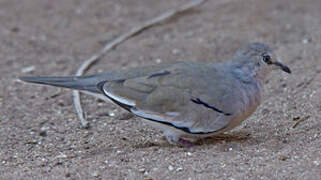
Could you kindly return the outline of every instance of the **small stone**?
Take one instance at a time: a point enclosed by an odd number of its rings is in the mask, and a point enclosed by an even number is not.
[[[150,177],[145,177],[144,180],[154,180]]]
[[[281,161],[285,161],[289,158],[288,157],[281,155],[281,157],[280,155],[278,159]]]
[[[173,171],[174,169],[174,167],[170,165],[169,164],[168,169],[169,171]]]
[[[115,113],[113,112],[108,112],[108,116],[113,117],[115,116]]]
[[[57,110],[56,113],[60,115],[64,113],[63,112],[62,110]]]
[[[47,135],[47,129],[49,128],[45,127],[41,127],[40,131],[39,132],[39,136],[46,137]]]
[[[67,155],[66,155],[62,153],[61,153],[57,156],[55,157],[58,158],[67,158]]]
[[[59,99],[57,105],[61,107],[65,106],[64,101],[65,100]]]
[[[298,116],[294,117],[293,116],[292,120],[295,121],[299,120],[301,118]]]
[[[58,166],[59,165],[63,165],[63,161],[60,159],[56,162],[55,166],[56,164]]]
[[[153,168],[152,171],[157,171],[159,169],[157,168]]]
[[[192,153],[191,152],[187,152],[187,156],[192,156]]]
[[[313,163],[317,166],[321,165],[320,164],[320,162],[318,161],[313,161]]]
[[[65,176],[67,178],[71,177],[71,174],[70,173],[66,173]]]
[[[307,44],[311,41],[307,38],[304,38],[302,41],[302,44]]]
[[[176,49],[173,49],[172,52],[172,54],[176,55],[180,53],[180,50]]]
[[[29,66],[24,68],[20,71],[23,73],[29,73],[35,70],[35,66]]]
[[[175,170],[178,172],[184,170],[182,169],[184,168],[180,167]]]
[[[46,137],[47,136],[47,132],[45,131],[40,131],[39,134],[39,136]]]
[[[162,62],[162,59],[158,58],[157,60],[156,58],[156,63],[158,63],[158,64]]]
[[[98,171],[95,171],[90,174],[94,177],[99,177],[99,175]]]

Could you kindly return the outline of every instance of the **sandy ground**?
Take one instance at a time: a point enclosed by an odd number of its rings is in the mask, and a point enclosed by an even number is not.
[[[191,148],[183,148],[169,145],[159,132],[141,123],[139,118],[125,119],[126,112],[114,106],[84,95],[83,103],[91,125],[91,129],[82,129],[75,113],[70,90],[27,84],[17,81],[18,75],[72,75],[83,61],[99,50],[103,45],[137,24],[156,16],[170,8],[189,1],[185,0],[166,1],[154,0],[119,0],[115,1],[95,0],[0,0],[0,7],[0,147],[0,179],[321,179],[321,58],[321,1],[313,0],[281,0],[260,1],[250,0],[224,0],[210,1],[198,8],[148,30],[121,45],[107,55],[97,64],[91,68],[89,73],[99,72],[105,69],[115,69],[182,60],[187,61],[222,61],[232,57],[234,51],[243,44],[256,41],[263,42],[271,45],[293,71],[291,75],[280,72],[273,72],[266,82],[265,100],[256,112],[238,128],[229,133],[229,137],[221,139],[208,139]]]

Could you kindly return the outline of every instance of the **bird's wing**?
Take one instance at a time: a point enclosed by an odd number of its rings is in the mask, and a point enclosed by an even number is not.
[[[230,109],[221,109],[227,107],[224,102],[224,98],[229,98],[229,90],[221,90],[222,85],[217,85],[216,88],[209,88],[209,83],[224,83],[214,70],[210,76],[206,66],[185,64],[178,66],[174,66],[157,71],[146,76],[129,79],[123,79],[119,80],[102,82],[98,84],[98,88],[109,98],[117,104],[136,115],[149,120],[171,126],[189,133],[201,134],[212,133],[226,127],[233,113]],[[218,93],[210,93],[214,90],[220,91]]]

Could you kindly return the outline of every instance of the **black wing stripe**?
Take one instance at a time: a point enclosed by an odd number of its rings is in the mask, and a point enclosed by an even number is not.
[[[217,108],[206,103],[202,101],[198,98],[194,99],[191,99],[192,102],[198,104],[202,105],[219,113],[221,113],[227,116],[233,115],[231,113],[227,113]]]
[[[176,126],[173,124],[169,122],[159,121],[158,121],[154,119],[147,118],[139,116],[139,117],[143,118],[147,120],[153,121],[158,123],[170,126],[183,131],[189,134],[198,134],[202,135],[205,134],[209,134],[217,132],[218,131],[206,132],[193,132],[187,127],[182,127]]]
[[[144,119],[152,121],[158,123],[173,127],[174,128],[185,132],[186,133],[191,134],[195,134],[202,135],[211,134],[217,132],[222,129],[226,128],[228,126],[224,126],[224,127],[217,130],[216,131],[204,132],[198,131],[200,132],[193,132],[189,129],[191,128],[181,126],[177,126],[169,122],[163,121],[159,121],[154,119],[148,118],[135,114],[135,115]]]
[[[163,71],[165,72],[161,72],[153,74],[149,76],[148,76],[147,80],[148,79],[160,76],[164,76],[170,74],[170,72],[168,71]]]

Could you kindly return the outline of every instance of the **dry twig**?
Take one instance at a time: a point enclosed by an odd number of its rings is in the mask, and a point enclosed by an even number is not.
[[[114,48],[121,43],[130,38],[155,25],[160,23],[168,19],[173,17],[178,14],[191,9],[207,1],[208,0],[193,0],[193,1],[182,6],[168,11],[161,15],[157,17],[145,22],[138,26],[134,27],[128,32],[120,36],[111,42],[105,45],[104,48],[95,55],[94,55],[83,63],[77,71],[75,75],[77,76],[81,76],[91,65],[97,62],[99,58],[100,58],[104,55],[110,50]],[[81,104],[80,95],[79,91],[75,90],[73,92],[73,100],[77,113],[78,116],[81,122],[81,125],[85,128],[89,127],[89,125],[87,121],[86,122],[85,114],[82,108]],[[105,101],[108,101],[106,97],[97,95],[92,93],[88,93],[86,94],[92,95]]]
[[[298,124],[310,118],[310,115],[307,115],[307,116],[300,118],[296,119],[295,117],[294,120],[296,121],[292,126],[293,129],[297,127]]]

